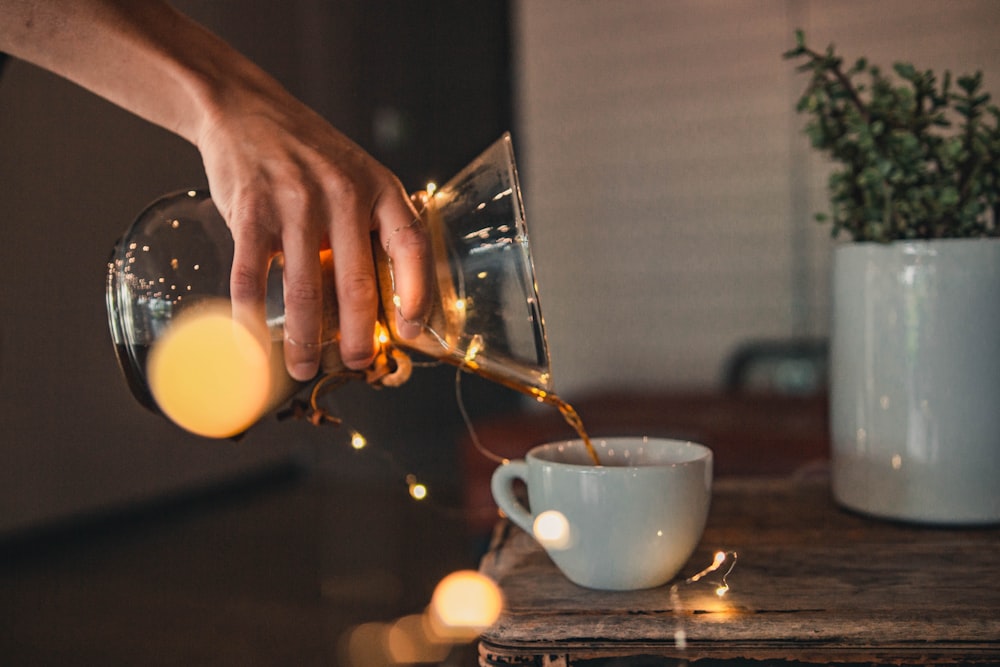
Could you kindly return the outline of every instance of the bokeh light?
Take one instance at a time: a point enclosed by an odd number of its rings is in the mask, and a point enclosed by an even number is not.
[[[428,616],[436,635],[455,641],[464,641],[473,639],[496,622],[503,608],[503,595],[496,583],[487,576],[472,570],[460,570],[450,574],[440,581],[434,591],[428,611]]]
[[[392,661],[398,664],[439,664],[447,658],[452,648],[451,644],[442,640],[433,633],[424,615],[415,614],[402,617],[390,626],[386,634],[387,651]]]
[[[473,570],[461,570],[452,573],[442,579],[435,588],[431,601],[424,613],[404,616],[393,622],[371,622],[354,626],[341,636],[339,644],[341,662],[352,667],[365,667],[446,663],[456,645],[474,640],[497,621],[503,608],[503,595],[496,583],[488,577]]]
[[[545,548],[558,550],[567,549],[570,545],[572,535],[570,525],[565,515],[556,510],[548,510],[540,513],[533,522],[533,533],[537,541]]]
[[[357,431],[353,431],[351,435],[351,444],[352,448],[356,450],[360,450],[364,448],[367,444],[367,440],[364,435]]]
[[[340,647],[341,657],[342,662],[353,667],[371,667],[389,665],[393,662],[389,654],[388,639],[388,625],[380,622],[371,622],[355,626],[344,637]]]
[[[415,500],[421,501],[428,497],[428,490],[425,484],[418,482],[414,474],[408,474],[406,480],[410,496]]]
[[[165,415],[180,426],[198,435],[215,438],[229,437],[241,433],[260,418],[267,407],[271,383],[267,350],[248,329],[234,320],[227,302],[193,309],[176,317],[167,332],[150,351],[147,370],[150,388],[156,402]]]

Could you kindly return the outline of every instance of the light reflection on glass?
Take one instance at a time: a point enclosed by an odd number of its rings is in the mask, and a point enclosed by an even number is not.
[[[467,364],[473,362],[483,349],[484,343],[482,336],[476,333],[472,338],[465,354],[465,360]]]

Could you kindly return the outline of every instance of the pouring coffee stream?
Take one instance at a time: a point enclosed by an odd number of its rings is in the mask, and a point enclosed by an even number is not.
[[[330,379],[362,377],[374,386],[398,384],[407,381],[412,353],[459,367],[556,407],[588,446],[595,463],[599,463],[578,414],[553,392],[549,354],[539,302],[511,138],[505,134],[446,184],[423,193],[420,223],[427,225],[432,242],[434,275],[431,313],[417,338],[405,339],[399,335],[391,308],[398,308],[392,264],[384,248],[373,242],[382,307],[378,330],[379,353],[374,366],[362,373],[348,371],[341,361],[337,344],[338,321],[335,303],[324,303],[320,383],[335,385]],[[109,261],[106,295],[110,330],[121,367],[134,395],[144,406],[161,411],[184,428],[211,437],[228,437],[241,432],[304,388],[284,372],[282,347],[285,339],[281,255],[272,260],[266,300],[266,326],[270,339],[269,392],[258,414],[221,423],[210,414],[211,428],[194,427],[185,416],[169,410],[162,391],[152,383],[150,359],[172,348],[175,331],[213,304],[229,302],[229,277],[233,256],[233,241],[225,222],[207,193],[191,190],[163,197],[146,207],[116,246]],[[213,368],[204,363],[190,370],[201,377],[179,380],[173,391],[182,398],[197,386],[204,393],[191,409],[212,412]],[[333,294],[332,271],[324,270],[324,291]],[[242,343],[225,338],[221,344],[239,347]],[[176,367],[174,358],[162,366]]]

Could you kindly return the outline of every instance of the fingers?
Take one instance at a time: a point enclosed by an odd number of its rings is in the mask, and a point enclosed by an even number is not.
[[[379,221],[380,237],[382,244],[392,261],[395,296],[399,300],[394,304],[384,304],[387,313],[395,311],[396,328],[400,336],[406,339],[413,339],[421,332],[429,314],[432,294],[433,258],[428,231],[401,188],[390,191],[376,203],[375,218]]]
[[[318,373],[322,351],[322,310],[324,298],[318,240],[305,229],[299,226],[286,226],[283,235],[283,247],[284,259],[283,282],[285,313],[285,335],[284,346],[285,364],[289,373],[296,381],[309,381]]]
[[[230,292],[234,319],[248,329],[260,342],[265,350],[269,349],[270,339],[265,320],[265,305],[267,274],[271,251],[271,245],[265,236],[253,230],[259,229],[254,223],[247,224],[254,216],[239,211],[231,216],[230,226],[234,234],[234,255],[230,278]]]
[[[263,209],[235,211],[230,224],[236,245],[230,284],[235,317],[259,333],[263,343],[270,344],[264,316],[268,266],[272,256],[279,251],[284,255],[283,283],[285,314],[284,359],[289,374],[297,381],[310,381],[319,371],[324,345],[331,341],[324,339],[324,302],[337,305],[340,357],[346,367],[360,370],[371,365],[376,355],[375,328],[378,313],[379,291],[371,241],[372,229],[377,229],[381,241],[392,261],[396,302],[384,305],[385,313],[394,313],[397,333],[405,339],[416,337],[422,330],[429,313],[432,296],[432,254],[427,231],[397,180],[385,188],[357,188],[355,182],[342,180],[325,191],[318,189],[298,197],[276,197]],[[325,294],[320,249],[328,239],[332,258],[336,295]]]
[[[372,224],[370,208],[362,198],[357,197],[353,188],[342,188],[332,211],[333,217],[330,230],[330,241],[333,252],[334,270],[340,329],[340,351],[342,360],[348,368],[361,369],[370,365],[374,360],[376,352],[374,335],[378,309],[378,294],[376,273],[371,244],[371,232]]]
[[[271,336],[266,323],[266,300],[269,266],[274,254],[280,250],[285,255],[282,274],[285,318],[284,362],[289,375],[297,381],[309,381],[317,374],[321,353],[321,312],[323,297],[317,235],[310,232],[308,207],[276,198],[263,205],[238,203],[230,209],[229,223],[234,239],[234,257],[230,280],[230,289],[234,318],[252,331],[265,347],[270,350]]]

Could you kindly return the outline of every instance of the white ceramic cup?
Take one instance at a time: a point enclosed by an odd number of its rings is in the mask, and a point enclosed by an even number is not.
[[[637,437],[620,437],[593,441],[602,465],[595,467],[582,441],[576,440],[541,445],[530,450],[524,460],[515,460],[496,468],[492,478],[492,495],[499,506],[516,525],[533,535],[568,579],[584,587],[609,590],[631,590],[659,586],[671,580],[689,560],[703,533],[711,498],[713,455],[706,446],[685,441]],[[526,483],[530,510],[524,507],[513,492],[515,479]]]

